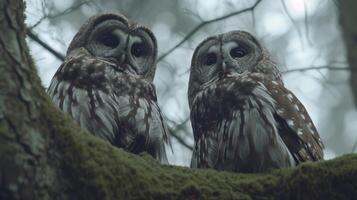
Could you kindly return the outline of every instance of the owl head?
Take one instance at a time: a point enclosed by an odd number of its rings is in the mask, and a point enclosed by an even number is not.
[[[269,54],[265,49],[258,41],[258,40],[249,33],[244,31],[232,31],[207,38],[199,44],[195,50],[192,58],[190,74],[189,89],[188,93],[190,107],[195,94],[202,88],[213,84],[217,81],[246,72],[259,73],[263,73],[267,76],[282,83],[280,73],[275,64],[270,58]]]
[[[98,59],[113,63],[119,70],[132,75],[138,76],[152,82],[155,73],[157,52],[157,43],[154,34],[146,27],[130,21],[122,15],[109,13],[111,14],[98,14],[88,19],[86,23],[84,23],[73,39],[67,51],[67,56],[74,50],[80,48],[84,48],[93,56]]]

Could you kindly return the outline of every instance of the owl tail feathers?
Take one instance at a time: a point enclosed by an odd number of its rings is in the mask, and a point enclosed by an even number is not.
[[[157,155],[161,164],[165,164],[167,165],[169,164],[167,156],[166,151],[165,145],[161,145],[160,150],[158,153],[158,155]]]
[[[154,159],[158,160],[162,164],[169,164],[168,161],[165,148],[165,145],[163,141],[153,140],[149,140],[143,135],[137,135],[134,140],[131,144],[128,149],[131,152],[135,154],[143,155],[147,154],[151,155]]]
[[[170,149],[171,151],[172,156],[174,153],[171,141],[172,132],[171,132],[172,130],[168,128],[167,124],[165,123],[161,123],[161,131],[163,134],[159,145],[160,147],[158,153],[159,154],[158,156],[161,163],[162,164],[169,164],[167,156],[166,149]]]
[[[192,168],[198,168],[197,163],[197,154],[195,149],[194,148],[192,155],[190,166]]]
[[[169,164],[166,151],[166,147],[165,143],[161,142],[162,143],[153,143],[148,146],[146,150],[149,154],[150,154],[157,160],[162,164]]]

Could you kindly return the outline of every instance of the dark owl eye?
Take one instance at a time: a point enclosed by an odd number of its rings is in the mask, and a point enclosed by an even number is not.
[[[212,65],[216,63],[217,61],[217,57],[215,53],[209,53],[205,55],[203,62],[205,65]]]
[[[114,35],[110,34],[105,34],[107,35],[104,35],[98,39],[98,41],[106,46],[113,48],[114,48],[118,46],[120,42],[119,38]]]
[[[248,53],[247,50],[242,47],[236,47],[232,49],[231,48],[230,55],[234,58],[239,58],[243,57]]]
[[[147,53],[147,47],[142,43],[134,43],[131,48],[131,54],[135,56],[136,57],[141,57],[146,55]]]

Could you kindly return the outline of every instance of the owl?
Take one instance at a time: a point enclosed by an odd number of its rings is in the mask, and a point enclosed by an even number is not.
[[[82,127],[94,135],[116,146],[136,154],[143,152],[147,152],[157,159],[163,162],[167,161],[165,150],[165,145],[169,145],[169,134],[157,101],[156,93],[153,82],[156,67],[157,43],[153,33],[147,28],[136,23],[130,21],[123,16],[115,14],[101,14],[92,17],[83,25],[73,39],[68,48],[66,58],[55,74],[47,91],[54,103],[59,109],[68,114]]]
[[[315,161],[323,159],[323,150],[324,146],[312,121],[303,105],[292,92],[285,88],[279,71],[276,65],[271,59],[266,49],[249,33],[242,31],[234,31],[207,38],[197,46],[194,52],[191,65],[188,94],[188,98],[190,109],[190,115],[194,137],[194,149],[191,162],[191,168],[213,168],[219,170],[239,172],[263,172],[271,169],[292,167],[306,161]]]

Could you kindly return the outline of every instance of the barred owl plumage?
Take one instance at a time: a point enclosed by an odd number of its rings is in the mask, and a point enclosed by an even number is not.
[[[214,168],[220,170],[243,172],[260,172],[275,168],[293,167],[304,161],[315,161],[323,159],[323,145],[316,129],[305,108],[292,92],[284,87],[279,70],[271,59],[268,53],[252,35],[243,31],[234,31],[207,38],[196,48],[192,59],[188,95],[195,145],[190,167],[197,168]]]
[[[156,39],[149,29],[135,23],[130,22],[123,16],[115,14],[102,14],[91,17],[80,29],[69,46],[65,60],[55,74],[48,89],[48,93],[57,107],[69,115],[82,127],[94,135],[107,141],[116,146],[124,149],[133,153],[147,152],[160,161],[166,162],[165,144],[169,144],[168,131],[157,103],[155,88],[152,82],[154,77],[156,65],[157,47]]]

